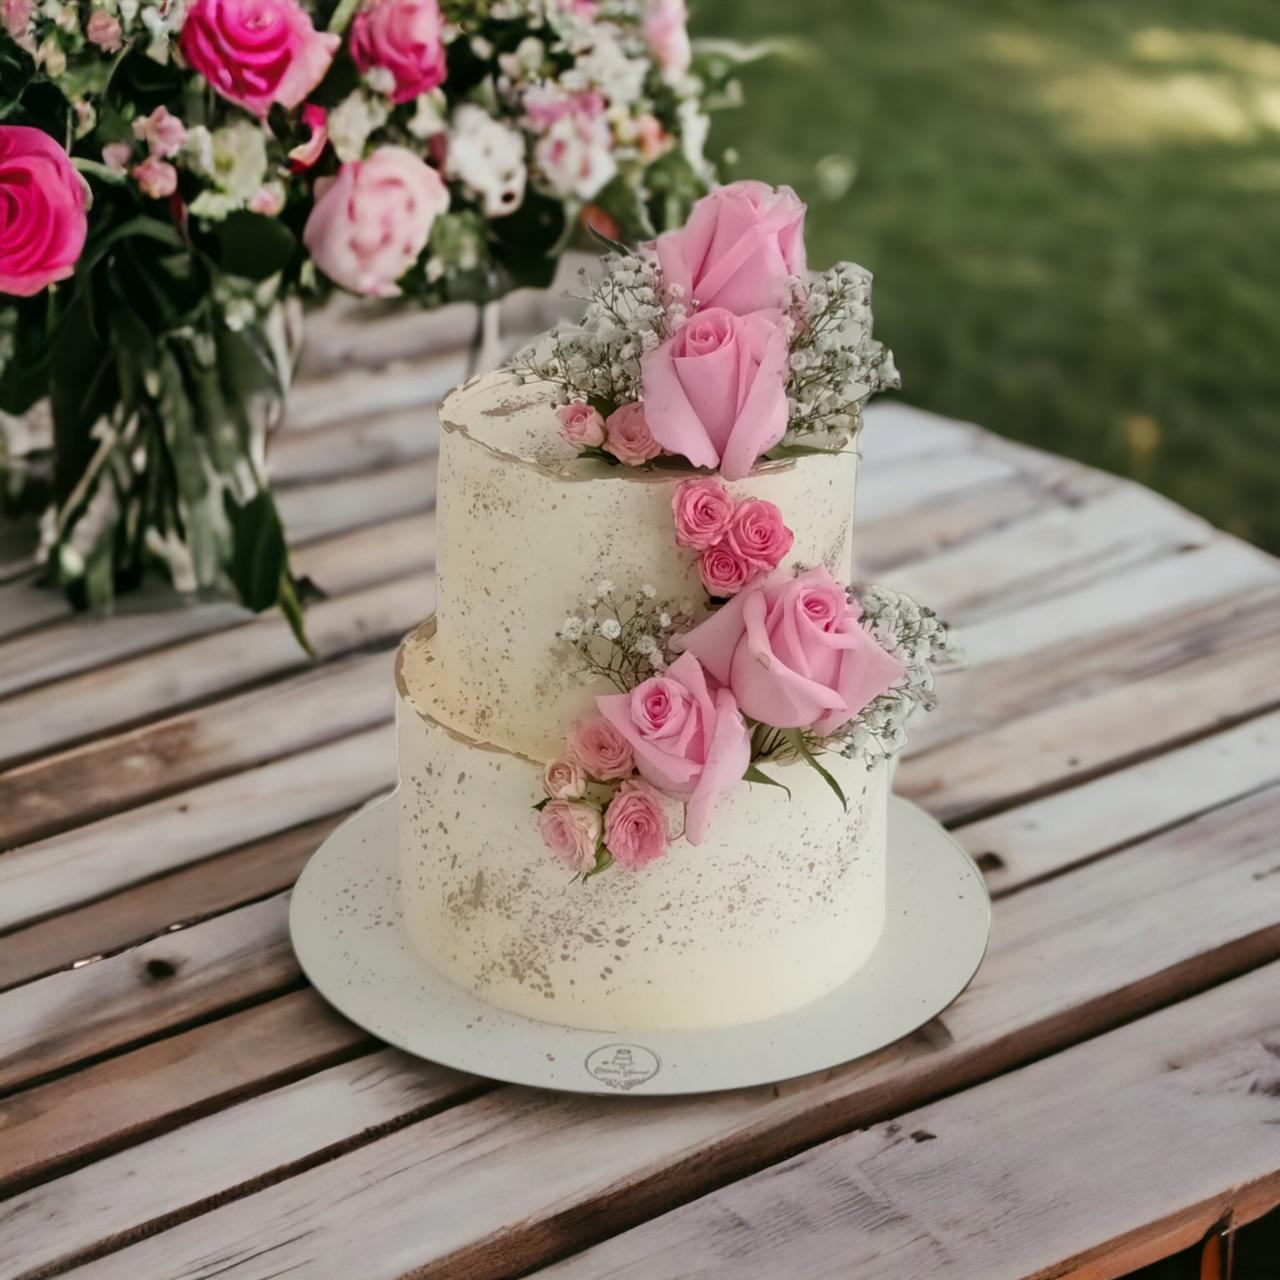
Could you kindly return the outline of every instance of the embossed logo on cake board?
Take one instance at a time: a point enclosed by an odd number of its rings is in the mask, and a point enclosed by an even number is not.
[[[594,1079],[610,1088],[621,1091],[629,1091],[650,1081],[661,1070],[661,1061],[654,1052],[636,1044],[614,1043],[597,1048],[588,1055],[585,1061],[586,1070]]]

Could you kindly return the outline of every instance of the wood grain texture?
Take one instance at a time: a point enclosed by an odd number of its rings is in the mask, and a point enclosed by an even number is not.
[[[306,861],[346,814],[332,814],[200,862],[0,936],[0,990],[99,957],[291,887]]]
[[[0,773],[0,849],[35,840],[235,771],[248,769],[391,720],[393,714],[392,653],[384,652],[313,667],[296,676],[198,709],[113,735]]]
[[[138,807],[0,856],[0,931],[106,895],[218,853],[331,812],[335,806],[352,807],[389,788],[395,781],[394,735],[389,724]]]
[[[1070,1276],[1107,1280],[1196,1244],[1229,1209],[1240,1226],[1280,1201],[1280,966],[1273,965],[962,1094],[824,1145],[722,1190],[539,1274],[563,1280],[622,1280],[675,1275],[692,1280],[856,1276],[861,1280],[965,1276],[994,1280]]]
[[[227,1015],[0,1100],[0,1195],[76,1163],[94,1158],[252,1094],[332,1065],[343,1057],[367,1050],[374,1044],[366,1032],[343,1019],[309,988]]]
[[[689,1099],[617,1101],[505,1089],[442,1113],[73,1272],[83,1277],[264,1277],[288,1273],[388,1277],[409,1273],[481,1280],[530,1268],[829,1136],[1010,1068],[1280,955],[1280,887],[1274,829],[1280,814],[1279,787],[998,903],[991,951],[973,986],[929,1031],[854,1065],[786,1085]]]
[[[0,1091],[213,1013],[284,989],[300,979],[300,971],[287,936],[288,893],[284,893],[77,968],[60,972],[0,994]]]

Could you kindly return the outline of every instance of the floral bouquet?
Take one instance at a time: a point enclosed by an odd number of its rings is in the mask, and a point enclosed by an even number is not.
[[[583,222],[614,239],[635,240],[679,219],[712,178],[703,156],[708,110],[730,85],[731,56],[694,56],[677,0],[0,0],[0,428],[7,497],[43,507],[41,557],[81,603],[101,604],[157,566],[182,590],[230,590],[254,610],[281,603],[300,635],[303,585],[294,579],[267,477],[264,434],[286,391],[291,359],[281,320],[284,301],[322,299],[334,289],[433,306],[457,299],[483,303],[518,285],[546,285],[561,251]],[[47,399],[52,431],[21,456],[16,420]]]
[[[615,864],[635,871],[664,854],[676,827],[691,845],[704,842],[717,801],[743,782],[784,787],[768,764],[801,761],[819,774],[843,805],[847,798],[822,757],[831,752],[873,766],[900,750],[912,709],[932,704],[933,668],[947,657],[948,633],[933,612],[884,587],[847,588],[824,566],[783,568],[796,540],[776,504],[728,488],[764,462],[807,454],[835,454],[852,447],[868,397],[899,382],[890,352],[871,336],[870,273],[848,262],[818,274],[806,270],[803,234],[805,207],[789,189],[738,181],[698,201],[687,223],[633,252],[618,247],[590,287],[583,321],[562,325],[515,356],[517,372],[559,385],[567,401],[557,409],[563,437],[578,454],[630,467],[698,469],[672,490],[672,538],[678,551],[695,559],[704,600],[660,601],[653,585],[623,588],[604,580],[557,634],[584,674],[608,681],[615,690],[595,698],[595,710],[570,727],[563,756],[546,764],[538,821],[545,845],[584,878]]]

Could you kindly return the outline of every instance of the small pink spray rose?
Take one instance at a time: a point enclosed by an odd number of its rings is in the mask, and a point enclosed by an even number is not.
[[[734,511],[734,500],[721,483],[713,477],[702,477],[683,481],[675,490],[672,500],[677,545],[687,549],[704,550],[718,543],[728,530]]]
[[[794,542],[794,535],[784,522],[781,512],[775,504],[761,499],[746,499],[737,506],[726,535],[726,542],[729,548],[756,571],[773,571],[790,551]]]
[[[904,665],[899,658],[886,652],[859,622],[860,611],[826,569],[820,566],[792,578],[779,575],[768,581],[753,584],[688,633],[682,641],[687,655],[695,656],[715,679],[729,687],[746,716],[777,728],[806,728],[823,737],[834,733],[903,677]]]
[[[686,837],[694,846],[704,841],[714,803],[742,779],[750,760],[750,736],[732,693],[726,688],[711,689],[699,661],[687,652],[671,664],[663,675],[650,678],[627,693],[597,697],[600,712],[630,744],[640,775],[664,793],[686,801]]]
[[[619,865],[629,870],[637,870],[663,856],[669,848],[669,836],[661,797],[650,787],[643,782],[632,780],[623,783],[606,810],[604,824],[605,845]]]
[[[146,141],[152,154],[164,158],[172,157],[182,148],[187,138],[187,131],[182,121],[171,114],[162,104],[148,115],[134,120],[132,128],[135,138]]]
[[[372,0],[354,19],[350,43],[352,57],[362,74],[379,67],[390,72],[395,83],[390,97],[397,104],[409,101],[441,85],[446,75],[446,57],[442,36],[443,20],[436,0]]]
[[[301,103],[326,75],[341,40],[336,34],[317,32],[307,11],[295,0],[194,0],[187,12],[178,43],[187,62],[226,99],[263,118],[274,103],[290,109]]]
[[[598,713],[592,713],[577,720],[571,728],[568,740],[567,754],[569,759],[579,765],[590,776],[602,782],[629,777],[635,769],[633,753],[627,741],[610,722]]]
[[[317,200],[304,229],[303,240],[319,268],[335,282],[357,294],[389,298],[398,294],[397,281],[416,261],[426,246],[434,220],[448,208],[449,194],[438,173],[410,151],[398,146],[382,146],[365,160],[345,163],[334,178],[316,182]]]
[[[602,831],[602,821],[599,809],[592,805],[561,799],[552,799],[544,806],[539,815],[539,828],[544,844],[562,862],[575,873],[585,872],[593,867]]]
[[[166,199],[176,191],[178,182],[177,170],[172,165],[155,154],[151,154],[140,164],[133,169],[132,175],[142,193],[150,199]]]
[[[581,766],[572,760],[556,759],[548,762],[544,768],[543,783],[547,796],[554,800],[579,799],[584,795],[586,787],[586,779]]]
[[[32,126],[0,125],[0,293],[25,297],[34,295],[50,284],[70,276],[85,244],[87,229],[84,185],[64,150],[50,136]]]
[[[605,423],[606,439],[603,448],[627,466],[640,466],[662,453],[662,447],[651,434],[646,418],[644,406],[638,402],[621,406],[609,415]]]
[[[86,39],[107,53],[115,53],[120,49],[122,31],[118,18],[101,9],[94,9],[88,19],[85,31]]]
[[[756,574],[755,568],[735,551],[725,540],[702,551],[697,559],[700,580],[710,596],[717,598],[731,597],[741,591]]]
[[[588,404],[578,402],[558,407],[557,413],[565,439],[578,448],[598,447],[605,441],[605,426],[603,417],[595,408]]]

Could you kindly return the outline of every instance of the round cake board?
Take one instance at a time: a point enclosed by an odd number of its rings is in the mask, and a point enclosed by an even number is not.
[[[412,949],[401,927],[396,804],[388,798],[367,807],[336,830],[309,861],[295,886],[290,909],[290,934],[301,966],[316,989],[345,1016],[384,1041],[417,1056],[469,1073],[518,1084],[585,1093],[687,1094],[758,1085],[830,1068],[878,1050],[916,1030],[943,1011],[969,983],[984,956],[990,925],[990,901],[981,875],[965,852],[934,821],[913,805],[894,796],[890,801],[888,831],[887,921],[881,940],[866,964],[836,990],[790,1013],[750,1024],[698,1031],[581,1030],[516,1015],[487,1004],[436,972]]]

